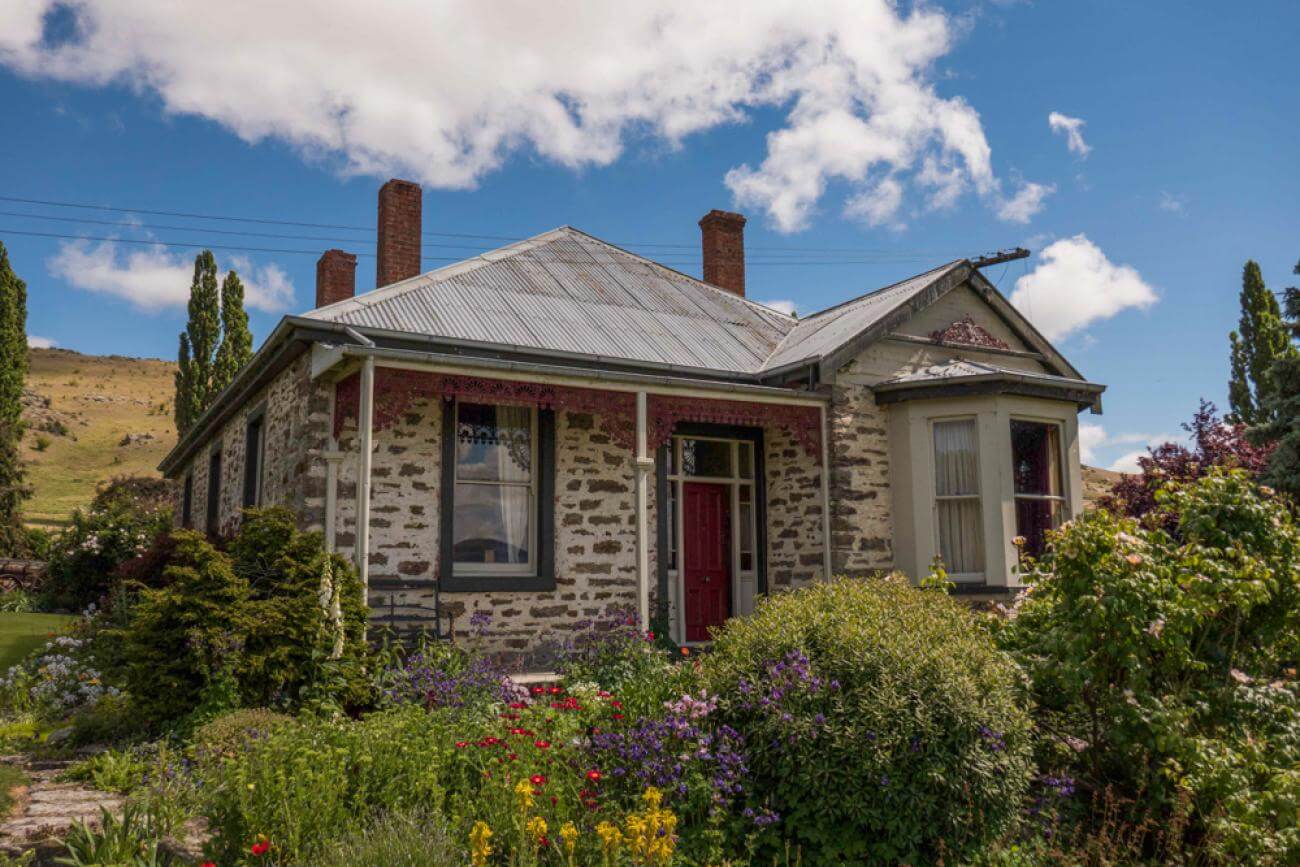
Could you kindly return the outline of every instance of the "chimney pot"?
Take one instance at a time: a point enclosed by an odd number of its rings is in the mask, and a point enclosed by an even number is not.
[[[316,308],[322,307],[355,296],[355,281],[356,255],[337,249],[328,249],[318,260],[316,274]]]
[[[400,179],[391,179],[380,188],[378,199],[378,226],[376,288],[381,287],[418,275],[421,271],[422,191],[418,184]]]
[[[713,209],[699,221],[702,235],[703,275],[704,281],[744,297],[745,291],[744,230],[746,219],[742,214]]]

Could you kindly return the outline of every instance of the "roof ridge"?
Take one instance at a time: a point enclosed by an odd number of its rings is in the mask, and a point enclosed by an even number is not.
[[[668,273],[688,280],[723,296],[740,301],[765,313],[773,314],[793,323],[801,321],[798,317],[786,314],[769,306],[733,292],[653,260],[600,238],[576,227],[567,224],[559,228],[577,233],[601,245]]]

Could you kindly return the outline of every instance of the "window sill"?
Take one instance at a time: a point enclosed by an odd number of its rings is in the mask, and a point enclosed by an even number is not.
[[[1014,597],[1026,589],[1024,585],[991,585],[981,582],[956,582],[956,586],[950,591],[953,596],[973,595]]]
[[[439,592],[444,593],[526,592],[545,592],[554,591],[557,585],[554,576],[538,576],[476,574],[472,575],[454,575],[439,581]]]

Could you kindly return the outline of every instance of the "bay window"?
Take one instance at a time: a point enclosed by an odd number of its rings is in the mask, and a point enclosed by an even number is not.
[[[934,421],[933,428],[936,522],[938,534],[938,549],[946,570],[955,577],[982,578],[985,570],[982,514],[979,475],[979,455],[976,421],[972,418]]]
[[[1055,424],[1016,420],[1011,420],[1010,427],[1016,522],[1016,535],[1025,538],[1024,552],[1035,557],[1042,555],[1047,531],[1056,527],[1064,520],[1066,505],[1062,479],[1062,463],[1059,426]]]

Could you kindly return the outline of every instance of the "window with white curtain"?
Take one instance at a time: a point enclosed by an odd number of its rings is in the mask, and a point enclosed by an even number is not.
[[[933,423],[936,517],[940,555],[949,574],[956,576],[981,576],[985,569],[981,505],[979,487],[977,426],[974,418],[937,421]]]
[[[529,575],[536,571],[537,495],[537,420],[535,408],[465,403],[457,403],[455,431],[454,504],[452,523],[452,560],[455,574],[487,573]]]

